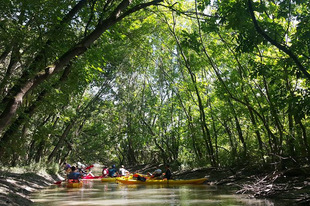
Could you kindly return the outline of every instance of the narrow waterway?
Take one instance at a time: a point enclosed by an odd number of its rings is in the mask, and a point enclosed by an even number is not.
[[[67,188],[64,186],[51,186],[51,187],[34,194],[31,199],[34,203],[34,206],[79,206],[77,205],[98,206],[106,205],[117,206],[130,205],[137,206],[150,206],[154,205],[159,206],[175,206],[179,205],[186,206],[218,205],[225,206],[249,205],[262,206],[286,206],[291,205],[291,203],[280,201],[250,199],[243,195],[235,195],[233,191],[229,191],[224,188],[206,185],[167,186],[153,185],[126,185],[114,183],[103,183],[98,180],[89,180],[84,182],[83,188]]]

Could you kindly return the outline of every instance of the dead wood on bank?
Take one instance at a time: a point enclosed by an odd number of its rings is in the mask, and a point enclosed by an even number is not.
[[[255,176],[255,181],[242,184],[239,185],[240,189],[235,193],[240,194],[247,194],[251,197],[260,198],[266,198],[285,199],[294,200],[295,203],[299,204],[303,204],[310,205],[310,194],[309,196],[310,185],[309,168],[294,168],[282,171],[274,172],[270,174]]]
[[[304,167],[302,168],[292,168],[280,171],[261,172],[257,170],[252,170],[244,169],[234,170],[230,168],[198,168],[189,170],[179,171],[178,170],[173,172],[173,177],[176,179],[189,179],[207,177],[208,179],[207,184],[221,186],[232,189],[238,194],[246,194],[253,198],[260,198],[283,199],[290,200],[295,203],[301,205],[310,205],[310,176],[309,178],[310,168]],[[145,167],[149,169],[151,167]]]

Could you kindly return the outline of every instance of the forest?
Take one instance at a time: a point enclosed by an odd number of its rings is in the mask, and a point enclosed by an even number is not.
[[[0,2],[0,165],[19,166],[40,163],[49,164],[66,162],[75,162],[135,165],[150,163],[169,163],[180,168],[211,167],[250,167],[263,170],[269,168],[276,170],[307,166],[310,162],[310,121],[309,117],[310,93],[309,87],[310,73],[310,2],[305,0],[52,0],[12,0]]]

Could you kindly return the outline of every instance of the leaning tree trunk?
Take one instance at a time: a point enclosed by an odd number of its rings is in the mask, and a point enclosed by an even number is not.
[[[20,86],[16,85],[11,91],[3,101],[6,105],[4,110],[0,116],[0,136],[3,132],[11,122],[16,113],[20,106],[24,98],[24,96],[32,90],[36,88],[43,82],[49,79],[64,68],[67,65],[78,57],[84,54],[88,49],[104,32],[117,23],[129,15],[137,11],[152,5],[158,4],[164,0],[154,0],[154,1],[142,4],[139,4],[128,10],[127,9],[132,2],[131,0],[123,0],[114,10],[109,16],[109,17],[99,22],[94,30],[88,35],[75,45],[69,50],[61,56],[53,63],[36,74],[34,78],[26,79]]]
[[[64,131],[58,141],[56,145],[51,153],[48,157],[48,162],[49,162],[55,157],[57,152],[62,145],[68,135],[75,123],[75,121],[70,121],[68,125],[66,127]]]

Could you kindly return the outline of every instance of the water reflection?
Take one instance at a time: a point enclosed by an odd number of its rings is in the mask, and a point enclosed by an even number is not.
[[[173,186],[159,185],[127,185],[112,183],[103,183],[100,181],[89,180],[84,182],[83,188],[70,188],[53,186],[36,194],[33,195],[34,206],[62,206],[79,205],[98,206],[107,205],[116,206],[121,205],[150,206],[154,205],[169,206],[175,206],[179,205],[186,206],[218,205],[225,206],[247,205],[264,206],[282,206],[289,205],[289,203],[281,202],[276,202],[265,200],[250,199],[245,196],[239,195],[235,195],[224,188],[218,188],[214,186],[202,185]]]

